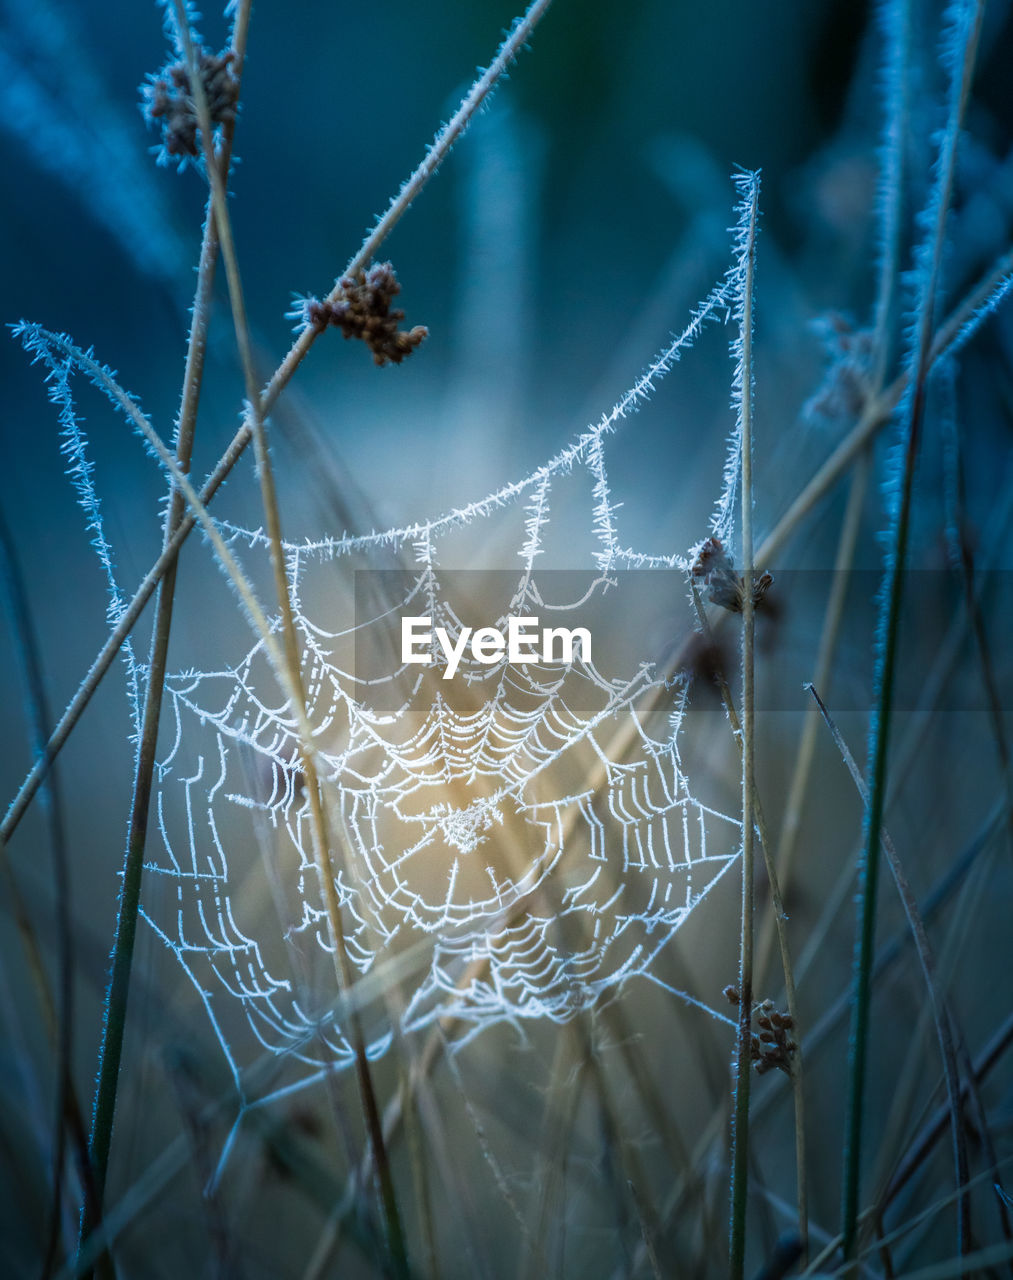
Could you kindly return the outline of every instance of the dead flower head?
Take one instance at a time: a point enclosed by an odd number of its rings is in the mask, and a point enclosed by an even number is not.
[[[341,330],[345,338],[361,339],[371,351],[376,364],[399,363],[413,352],[428,335],[428,329],[420,324],[406,331],[398,327],[405,316],[403,309],[391,307],[392,299],[402,290],[391,262],[382,262],[341,279],[339,296],[333,301],[320,301],[312,298],[300,300],[292,314],[304,324],[320,330],[332,325]]]
[[[750,1043],[750,1055],[757,1074],[763,1075],[774,1069],[780,1069],[790,1076],[794,1059],[799,1045],[789,1034],[794,1030],[794,1021],[788,1013],[777,1010],[771,1000],[767,999],[752,1004],[751,1023],[758,1029],[751,1032]],[[737,985],[728,985],[723,990],[724,997],[732,1004],[738,1004],[740,994]]]
[[[163,144],[159,159],[161,163],[179,162],[182,166],[190,158],[196,158],[200,153],[198,118],[188,66],[182,60],[171,63],[142,86],[144,117],[160,124]],[[197,52],[201,80],[212,125],[217,126],[233,122],[236,115],[239,87],[231,65],[235,56],[230,50],[215,55],[201,47]]]
[[[693,579],[706,587],[709,601],[733,612],[742,612],[745,589],[744,581],[736,572],[721,541],[715,537],[709,537],[698,547],[690,568]],[[755,578],[752,589],[753,604],[758,607],[764,600],[773,580],[769,573],[763,573]]]

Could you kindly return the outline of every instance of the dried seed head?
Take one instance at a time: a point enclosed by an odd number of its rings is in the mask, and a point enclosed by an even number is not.
[[[142,86],[143,112],[148,121],[157,121],[161,127],[163,147],[158,160],[163,163],[179,162],[181,166],[190,158],[196,158],[200,153],[198,117],[188,68],[182,61],[170,64]],[[217,126],[235,121],[239,87],[231,66],[235,56],[231,50],[214,55],[202,47],[197,52],[200,75],[212,125]]]
[[[355,338],[362,340],[372,352],[375,364],[399,363],[413,352],[428,335],[428,329],[420,324],[407,331],[398,328],[404,317],[404,310],[390,307],[392,300],[400,291],[401,287],[391,262],[377,263],[353,277],[341,278],[339,295],[332,301],[300,299],[293,314],[306,325],[321,331],[329,326],[339,328],[346,339]]]
[[[734,612],[741,612],[741,581],[735,573],[730,560],[720,540],[711,536],[700,545],[691,567],[692,576],[706,585],[710,601]]]
[[[742,612],[745,588],[743,580],[735,571],[727,552],[719,539],[712,537],[700,544],[690,568],[693,578],[707,587],[709,601],[733,612]],[[767,572],[754,579],[752,590],[753,605],[758,607],[764,600],[773,582],[772,576]]]
[[[794,1027],[793,1019],[787,1014],[776,1009],[771,999],[753,1002],[751,1017],[759,1031],[750,1030],[749,1052],[752,1063],[757,1073],[762,1075],[773,1069],[779,1069],[790,1075],[792,1071],[793,1056],[798,1052],[797,1042],[787,1036],[788,1031]],[[724,988],[724,995],[733,1004],[737,1004],[739,999],[738,986],[730,985]]]

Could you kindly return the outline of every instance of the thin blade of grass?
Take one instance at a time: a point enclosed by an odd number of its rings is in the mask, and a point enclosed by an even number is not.
[[[754,778],[754,651],[755,637],[752,458],[753,365],[752,360],[755,254],[758,212],[759,178],[755,175],[744,175],[741,185],[748,221],[744,229],[742,294],[739,310],[739,342],[736,380],[741,439],[741,503],[742,573],[745,586],[742,595],[742,890],[738,995],[739,1005],[735,1065],[735,1099],[732,1132],[729,1241],[729,1273],[732,1280],[743,1280],[745,1257],[749,1154],[749,1104],[752,1038],[753,972],[755,783]]]
[[[52,1151],[52,1186],[50,1216],[42,1274],[44,1280],[52,1274],[58,1248],[64,1189],[66,1142],[69,1133],[85,1198],[94,1205],[95,1190],[84,1124],[72,1076],[74,1029],[74,948],[70,907],[71,895],[70,872],[59,778],[54,771],[46,780],[41,796],[52,858],[56,902],[58,998],[53,997],[35,931],[11,869],[4,845],[0,849],[10,898],[40,997],[42,1019],[55,1049],[57,1086]],[[0,576],[21,663],[33,752],[37,757],[44,752],[51,724],[40,656],[40,648],[14,538],[0,511]]]
[[[949,110],[928,211],[929,238],[921,254],[919,288],[910,365],[910,380],[904,408],[901,442],[902,458],[898,500],[892,524],[878,629],[879,646],[874,681],[874,709],[869,756],[869,799],[864,818],[864,850],[859,867],[859,903],[853,976],[853,1009],[849,1050],[846,1132],[842,1176],[842,1238],[845,1259],[853,1258],[856,1244],[871,992],[871,967],[874,953],[880,837],[885,807],[888,757],[903,586],[913,495],[915,464],[918,457],[933,342],[934,316],[945,237],[946,218],[951,200],[960,127],[969,96],[985,0],[954,5],[949,17],[954,24],[949,49],[953,62]]]
[[[881,843],[898,890],[926,984],[942,1058],[949,1106],[956,1180],[960,1194],[958,1202],[958,1251],[965,1251],[970,1233],[970,1200],[966,1190],[969,1179],[969,1166],[961,1103],[961,1088],[952,1014],[944,1000],[939,985],[934,954],[915,897],[888,832],[882,826],[879,833]],[[806,687],[813,697],[865,805],[869,804],[869,792],[856,763],[819,693],[811,684]]]
[[[96,1204],[82,1214],[81,1243],[94,1231],[102,1210],[114,1124],[141,889],[149,809],[175,595],[177,560],[172,558],[159,585],[149,659],[149,671],[136,764],[121,888],[118,904],[109,985],[105,1002],[90,1149],[96,1179]],[[176,462],[183,471],[189,471],[204,369],[211,300],[221,230],[210,203],[205,217],[176,438]],[[187,509],[182,492],[171,483],[164,529],[163,553],[179,530]],[[249,2],[244,0],[237,12],[232,41],[233,74],[240,77],[245,56]],[[234,132],[230,124],[224,128],[221,146],[223,165],[227,170]]]

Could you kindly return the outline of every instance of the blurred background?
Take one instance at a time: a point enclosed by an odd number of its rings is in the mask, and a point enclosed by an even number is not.
[[[863,389],[827,363],[863,351],[877,293],[878,155],[883,129],[883,45],[873,3],[837,0],[692,5],[556,0],[522,57],[382,250],[397,267],[407,325],[428,325],[427,342],[400,366],[375,369],[365,348],[327,332],[299,371],[271,423],[286,537],[294,540],[389,528],[446,512],[528,473],[609,408],[730,266],[735,167],[763,170],[757,302],[756,519],[762,539],[857,420]],[[393,1157],[418,1275],[723,1275],[730,1030],[646,984],[632,983],[617,1004],[622,1018],[494,1028],[432,1068],[422,1150],[398,1138]],[[972,1060],[1007,1023],[1013,999],[1007,761],[993,695],[1009,695],[1011,310],[991,318],[964,352],[955,385],[956,447],[941,392],[927,425],[910,564],[924,573],[904,621],[904,696],[894,738],[905,766],[886,818],[918,899],[928,903],[943,981]],[[169,437],[178,403],[206,191],[200,172],[156,166],[157,136],[139,112],[139,85],[167,61],[157,7],[4,0],[0,8],[0,161],[6,174],[0,258],[2,321],[34,320],[96,350]],[[326,293],[516,15],[498,3],[308,3],[254,6],[235,147],[231,207],[251,326],[266,375],[289,348],[293,295]],[[267,1108],[220,1185],[207,1186],[234,1117],[222,1064],[200,1006],[170,954],[141,930],[109,1194],[123,1224],[116,1262],[123,1277],[382,1275],[368,1204],[334,1224],[348,1169],[323,1087]],[[810,1225],[814,1254],[837,1233],[846,1031],[839,1004],[849,979],[860,802],[827,733],[814,736],[804,799],[792,798],[806,711],[851,490],[854,575],[844,607],[826,696],[860,765],[868,727],[885,445],[877,440],[863,490],[847,471],[763,567],[807,586],[773,595],[761,629],[759,782],[772,829],[792,846],[785,892],[806,1032],[829,1017],[808,1073]],[[61,457],[57,412],[18,342],[0,342],[0,506],[25,583],[50,710],[62,711],[107,634],[106,587]],[[731,426],[729,330],[711,329],[610,447],[609,470],[624,545],[655,554],[686,553],[707,531]],[[58,778],[68,823],[77,996],[73,1076],[89,1113],[134,756],[122,669],[113,669],[60,758]],[[53,1060],[10,916],[1,923],[0,1251],[5,1276],[39,1275],[49,1199]],[[1004,1],[987,6],[946,254],[944,313],[1008,246],[1013,222],[1013,35]],[[889,1181],[944,1097],[923,982],[909,945],[899,940],[875,1007],[866,1203]],[[109,540],[128,596],[159,552],[165,484],[157,466],[96,392],[77,387]],[[250,635],[206,548],[193,539],[183,558],[169,669],[218,669],[245,653]],[[759,1085],[749,1263],[755,1271],[791,1225],[795,1193],[790,1092],[777,1072]],[[940,5],[913,4],[900,267],[910,266],[916,212],[925,201],[944,78],[938,54]],[[737,972],[737,887],[731,874],[679,932],[661,967],[664,980],[714,1009]],[[873,1269],[895,1275],[954,1255],[953,1168],[944,1141],[925,1155],[883,1230],[934,1207]],[[735,747],[708,677],[715,661],[735,667],[735,628],[724,626],[716,653],[699,651],[686,750],[701,792],[723,812],[737,805]],[[1000,1055],[981,1081],[982,1109],[970,1127],[976,1244],[1005,1247],[990,1161],[1011,1159],[1012,1075]],[[237,429],[243,393],[221,272],[193,468],[204,476]],[[11,798],[33,761],[21,657],[10,626],[0,634],[1,790]],[[53,879],[44,820],[36,805],[6,854],[47,957],[55,955]],[[515,566],[517,527],[489,522],[448,553],[458,568]],[[560,508],[558,567],[584,568],[593,545],[585,500]],[[214,511],[247,527],[262,524],[251,458],[242,460]],[[959,543],[975,566],[984,649],[965,613]],[[907,937],[893,884],[883,887],[880,941]],[[392,1053],[377,1066],[381,1097],[393,1097],[407,1059]],[[209,9],[199,27],[209,49],[226,45],[227,20]],[[781,1002],[777,962],[769,951],[763,994]],[[886,365],[897,370],[903,324],[895,313]],[[136,632],[139,658],[148,651],[148,613]],[[355,1099],[350,1072],[334,1088]]]

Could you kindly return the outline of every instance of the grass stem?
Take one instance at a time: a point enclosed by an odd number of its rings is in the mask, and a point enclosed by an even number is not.
[[[754,771],[755,734],[754,715],[755,638],[752,458],[752,403],[753,381],[752,352],[755,260],[759,186],[758,176],[752,175],[744,198],[750,204],[745,234],[739,343],[739,405],[741,440],[741,521],[743,590],[742,595],[742,881],[737,1034],[735,1058],[735,1093],[732,1129],[729,1255],[730,1280],[743,1280],[745,1257],[749,1146],[749,1104],[752,1042],[755,790]]]
[[[96,1186],[96,1203],[82,1215],[81,1244],[94,1230],[102,1210],[116,1108],[143,872],[144,852],[175,594],[177,559],[173,556],[158,587],[145,696],[129,820],[127,844],[115,931],[110,979],[106,997],[90,1147]],[[190,468],[203,374],[211,300],[220,235],[214,209],[209,202],[205,218],[176,437],[176,463],[185,472]],[[171,483],[164,529],[163,553],[178,532],[186,511],[183,493]],[[249,5],[243,3],[233,30],[234,75],[240,76],[244,59]],[[223,169],[227,169],[234,134],[231,126],[224,131],[221,147]],[[105,1267],[103,1254],[98,1265]]]
[[[954,69],[948,125],[944,133],[930,206],[933,216],[921,269],[920,291],[902,431],[902,465],[899,500],[891,534],[879,623],[880,649],[875,676],[874,709],[869,756],[869,798],[864,821],[864,848],[859,867],[859,906],[853,978],[852,1020],[849,1047],[847,1113],[842,1182],[842,1246],[845,1259],[853,1258],[856,1250],[872,969],[874,951],[880,836],[885,807],[888,755],[905,565],[910,528],[915,466],[918,455],[933,346],[933,319],[945,238],[945,224],[952,193],[960,126],[969,96],[985,0],[973,0],[958,9],[961,57]]]

